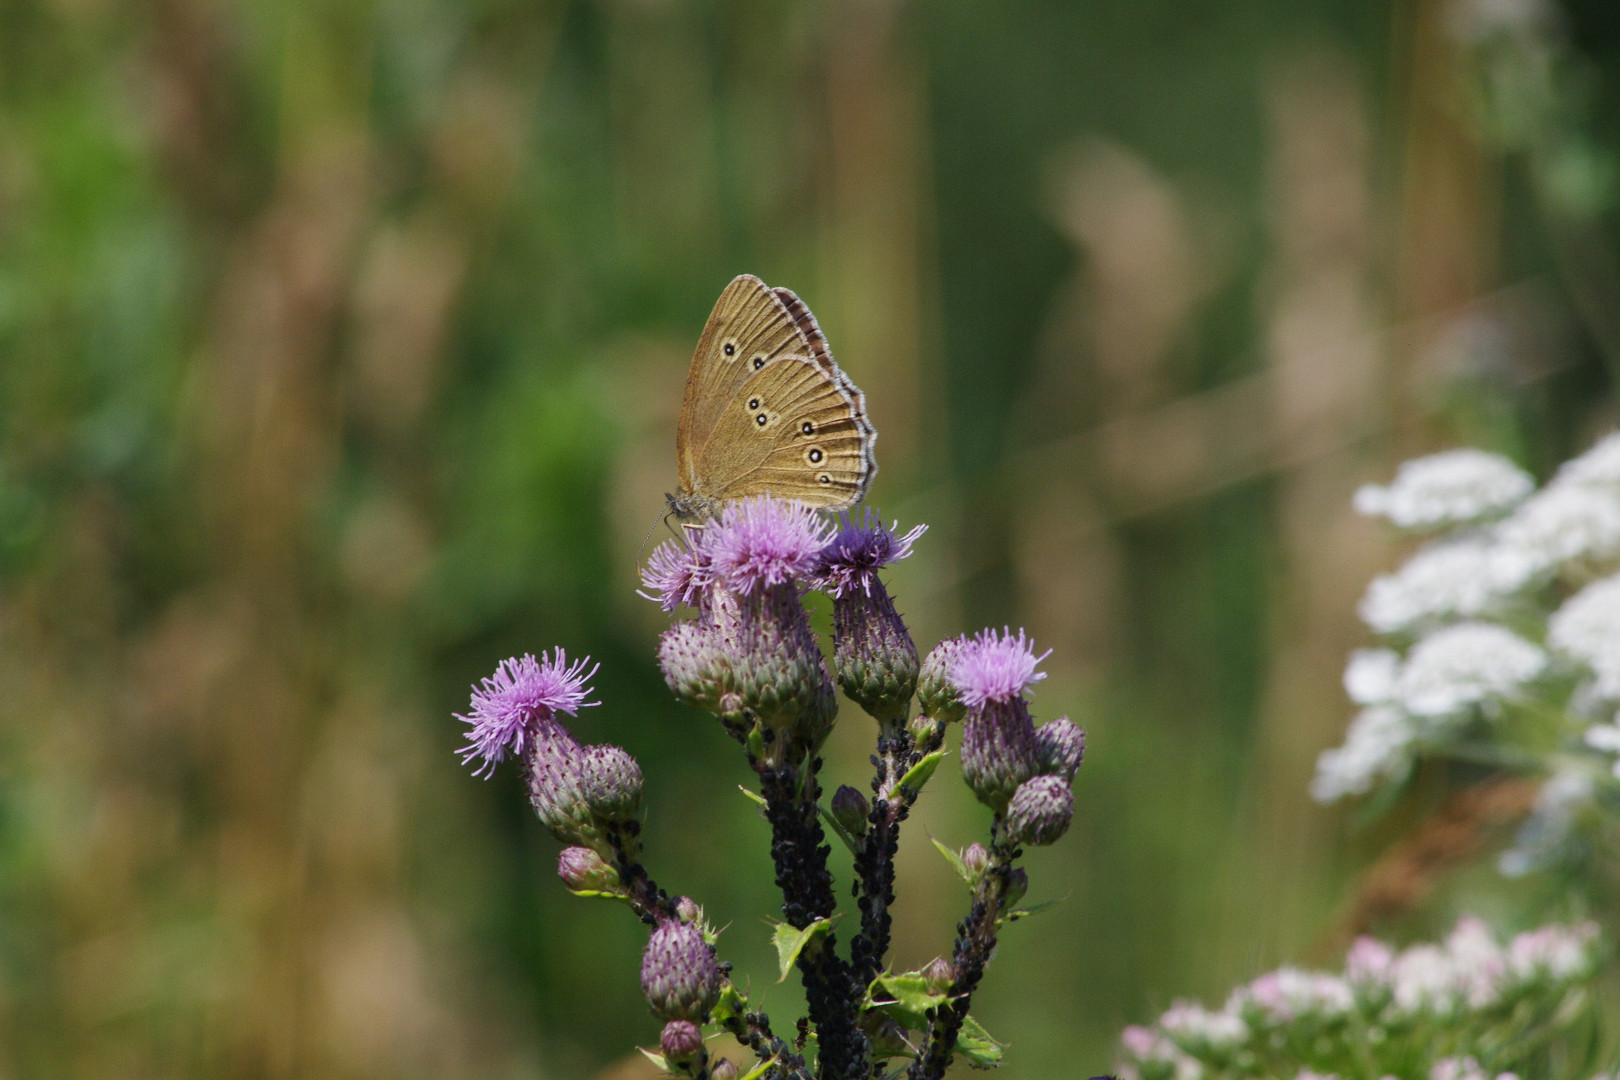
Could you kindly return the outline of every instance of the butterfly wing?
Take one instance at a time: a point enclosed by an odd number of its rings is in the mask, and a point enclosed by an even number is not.
[[[765,492],[831,509],[848,507],[864,496],[876,471],[874,453],[875,431],[866,417],[864,397],[829,361],[825,368],[813,357],[794,355],[773,359],[747,379],[723,406],[718,421],[695,461],[695,476],[702,478],[694,493],[723,502]]]

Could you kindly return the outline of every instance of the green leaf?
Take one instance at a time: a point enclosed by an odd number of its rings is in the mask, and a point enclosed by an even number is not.
[[[638,1049],[645,1057],[664,1073],[668,1074],[672,1074],[677,1071],[668,1061],[663,1055],[646,1049],[637,1047]]]
[[[728,1020],[744,1014],[748,1008],[747,999],[739,992],[731,981],[728,979],[723,982],[720,998],[711,1011],[711,1020],[717,1024],[723,1024]]]
[[[764,809],[767,805],[766,801],[763,796],[740,784],[739,789],[743,795]]]
[[[956,1051],[964,1057],[971,1067],[985,1069],[996,1067],[1001,1061],[1004,1051],[1004,1045],[994,1040],[970,1014],[965,1018],[957,1039]]]
[[[1001,915],[997,921],[999,925],[1017,921],[1045,911],[1056,906],[1061,903],[1063,898],[1058,898],[1041,903],[1013,909]]]
[[[755,1068],[744,1074],[741,1080],[760,1080],[768,1071],[774,1067],[778,1059],[775,1055],[759,1063]]]
[[[948,1000],[946,993],[930,989],[926,981],[919,972],[879,975],[867,989],[866,1007],[881,1010],[903,1026],[911,1030],[922,1030],[927,1024],[926,1012]]]
[[[921,791],[946,755],[946,751],[938,750],[926,755],[901,777],[896,786],[896,792],[901,788],[910,788],[915,794]]]
[[[930,837],[931,842],[946,859],[962,879],[971,887],[977,884],[959,853],[947,847],[934,838]]]
[[[818,919],[802,930],[785,923],[777,924],[773,934],[773,941],[778,953],[780,972],[779,982],[784,981],[793,968],[800,954],[815,938],[826,935],[831,930],[832,922],[827,919]]]
[[[855,839],[837,820],[827,808],[817,803],[817,810],[824,823],[842,842],[851,853],[858,855],[860,842]]]

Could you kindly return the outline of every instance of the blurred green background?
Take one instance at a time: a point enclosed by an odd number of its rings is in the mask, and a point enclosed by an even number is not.
[[[1010,1048],[1007,1080],[1103,1073],[1120,1026],[1288,961],[1328,962],[1360,875],[1422,801],[1369,828],[1305,794],[1316,752],[1338,741],[1349,710],[1337,683],[1365,581],[1401,556],[1395,540],[1350,512],[1350,493],[1409,455],[1466,441],[1505,451],[1541,473],[1612,423],[1620,305],[1611,239],[1620,120],[1620,14],[1610,1],[1094,0],[748,2],[425,0],[0,0],[0,1077],[580,1077],[637,1074],[625,1055],[657,1039],[635,977],[645,933],[621,908],[568,897],[514,774],[478,782],[455,759],[469,686],[507,655],[557,646],[600,659],[599,697],[576,731],[635,753],[649,776],[649,865],[664,886],[700,899],[781,1028],[799,1014],[794,986],[774,986],[767,829],[735,787],[752,777],[717,723],[670,701],[652,657],[663,614],[635,595],[637,554],[674,481],[673,426],[690,351],[718,291],[741,271],[796,290],[813,308],[880,430],[874,504],[929,533],[891,580],[921,646],[981,625],[1021,625],[1053,653],[1034,708],[1089,729],[1076,824],[1063,844],[1030,855],[1031,899],[1065,902],[1006,933],[974,1011]],[[926,839],[974,840],[986,822],[949,764],[914,815],[902,852],[896,962],[912,966],[946,950],[966,897]],[[828,752],[828,781],[865,785],[871,723],[849,706]],[[1377,930],[1448,926],[1444,895]]]

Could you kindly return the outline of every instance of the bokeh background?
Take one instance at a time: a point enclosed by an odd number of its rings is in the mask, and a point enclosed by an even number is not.
[[[1413,454],[1466,442],[1507,452],[1540,474],[1613,423],[1620,322],[1613,225],[1620,124],[1620,11],[1608,0],[928,0],[528,0],[3,0],[0,4],[0,1077],[629,1077],[656,1032],[635,981],[643,930],[618,907],[568,897],[514,775],[475,781],[454,757],[469,686],[507,655],[560,645],[603,664],[581,739],[624,744],[649,774],[649,863],[664,885],[700,899],[781,1027],[799,1013],[793,985],[775,986],[766,826],[735,788],[751,775],[716,723],[670,701],[652,659],[662,613],[635,595],[637,554],[674,481],[673,426],[690,351],[716,294],[740,271],[795,289],[813,307],[880,429],[874,504],[930,531],[892,581],[921,645],[986,625],[1024,626],[1052,653],[1035,710],[1072,716],[1090,731],[1071,836],[1031,855],[1032,899],[1064,903],[1008,931],[974,1011],[1010,1048],[1007,1080],[1103,1073],[1120,1026],[1279,964],[1330,960],[1369,865],[1432,806],[1419,794],[1380,818],[1313,806],[1305,791],[1317,751],[1338,741],[1349,709],[1337,684],[1365,581],[1401,558],[1396,540],[1350,512],[1351,492]],[[919,806],[902,853],[897,962],[915,965],[946,949],[966,898],[926,837],[965,844],[986,824],[949,764]],[[1464,903],[1511,921],[1514,894],[1487,872],[1389,907],[1374,927],[1397,937],[1443,927]],[[864,784],[871,723],[850,706],[829,749],[828,779]]]

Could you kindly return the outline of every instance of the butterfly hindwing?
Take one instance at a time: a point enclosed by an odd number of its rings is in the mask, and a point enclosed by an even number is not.
[[[697,463],[697,472],[708,484],[699,493],[723,501],[765,492],[830,508],[847,507],[864,495],[875,469],[871,448],[875,434],[864,413],[864,398],[842,374],[824,369],[811,357],[787,356],[769,363],[741,386],[727,406]]]

